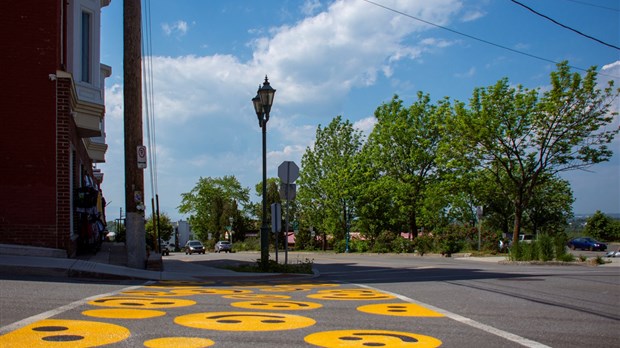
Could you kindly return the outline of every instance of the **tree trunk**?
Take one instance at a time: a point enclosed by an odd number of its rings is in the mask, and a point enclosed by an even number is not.
[[[521,226],[522,220],[523,211],[523,207],[521,201],[517,200],[516,202],[515,200],[515,213],[514,222],[513,241],[513,245],[517,245],[515,244],[518,243]]]
[[[416,221],[416,215],[415,211],[413,211],[410,216],[410,226],[413,237],[414,240],[418,235],[418,227]]]

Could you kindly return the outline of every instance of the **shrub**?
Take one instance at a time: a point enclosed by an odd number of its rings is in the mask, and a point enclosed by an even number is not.
[[[554,251],[556,259],[560,260],[564,255],[568,254],[566,251],[566,247],[567,237],[565,233],[561,233],[554,236],[553,241],[554,247]],[[574,258],[570,261],[574,260]]]
[[[509,260],[514,261],[523,261],[523,251],[522,244],[520,243],[515,243],[509,250]]]
[[[392,251],[398,253],[410,253],[414,251],[414,242],[400,236],[398,236],[392,243]]]
[[[390,252],[390,248],[389,246],[385,244],[380,242],[376,242],[371,249],[371,252],[376,253],[388,253]]]
[[[256,251],[260,250],[260,242],[259,238],[255,238],[254,237],[250,238],[247,238],[243,241],[238,241],[233,243],[233,250],[236,251]]]
[[[424,235],[416,238],[412,242],[415,249],[421,257],[422,256],[431,251],[432,251],[433,247],[433,239],[432,237],[428,235]]]
[[[538,254],[539,256],[538,244],[535,240],[530,243],[520,243],[523,249],[523,261],[530,261],[537,260],[539,259]]]
[[[364,240],[357,239],[354,239],[350,240],[350,248],[351,250],[351,246],[356,252],[367,252],[369,249],[369,245],[368,241]]]
[[[308,274],[313,274],[313,260],[307,259],[307,258],[303,261],[297,260],[297,263],[283,264],[278,263],[273,260],[269,260],[266,269],[261,268],[261,260],[257,259],[255,264],[241,264],[224,267],[237,272],[274,273],[285,273]]]
[[[463,227],[456,225],[450,225],[444,229],[437,231],[436,241],[439,251],[444,255],[450,256],[450,255],[459,251],[462,249],[464,244],[463,239],[466,233],[462,229]]]
[[[554,246],[553,239],[549,235],[545,234],[540,234],[534,244],[538,247],[538,259],[541,261],[549,261],[554,259]]]
[[[574,262],[575,260],[575,256],[569,253],[565,253],[558,256],[555,258],[559,261],[568,262]]]

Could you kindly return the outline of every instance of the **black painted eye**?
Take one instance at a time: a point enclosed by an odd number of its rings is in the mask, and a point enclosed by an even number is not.
[[[55,332],[68,330],[68,328],[64,326],[39,326],[41,327],[37,327],[33,328],[33,331],[46,332]]]
[[[50,342],[69,342],[78,341],[84,339],[84,336],[74,335],[58,335],[54,336],[51,336],[43,337],[42,340]]]

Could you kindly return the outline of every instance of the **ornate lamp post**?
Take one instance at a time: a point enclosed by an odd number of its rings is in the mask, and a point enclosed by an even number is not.
[[[257,90],[257,96],[252,99],[253,105],[258,119],[259,125],[262,129],[262,170],[263,174],[262,183],[262,223],[260,232],[261,252],[261,264],[263,269],[266,269],[268,265],[269,255],[269,229],[267,219],[267,196],[266,189],[267,185],[266,172],[266,128],[271,108],[276,90],[271,87],[266,75],[262,86]]]

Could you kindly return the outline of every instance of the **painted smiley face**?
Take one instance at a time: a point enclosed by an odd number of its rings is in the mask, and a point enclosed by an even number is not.
[[[374,304],[361,306],[356,309],[364,313],[393,316],[414,317],[442,317],[445,315],[419,305],[411,303],[390,303],[388,304]]]
[[[322,305],[317,303],[310,302],[292,301],[270,300],[262,300],[258,301],[249,301],[230,303],[233,307],[249,309],[270,310],[307,310],[316,309],[322,307]]]
[[[352,348],[363,347],[422,347],[427,348],[438,347],[443,343],[434,337],[404,332],[381,330],[336,330],[330,331],[318,332],[307,336],[303,339],[308,343],[321,347],[348,347]]]
[[[195,301],[183,299],[164,298],[150,297],[112,296],[110,297],[104,297],[88,302],[90,305],[106,307],[125,308],[141,308],[152,309],[167,308],[191,306],[196,304]]]
[[[310,326],[316,323],[313,319],[301,316],[277,313],[261,312],[210,312],[208,313],[197,313],[180,316],[175,318],[174,322],[180,325],[194,328],[224,331],[270,331],[289,330],[302,328]]]
[[[31,348],[42,347],[91,347],[117,343],[126,339],[130,336],[130,332],[127,328],[117,325],[106,323],[89,321],[46,319],[29,325],[9,333],[0,337],[0,347],[27,347]]]
[[[319,290],[316,294],[308,295],[307,297],[315,299],[334,300],[376,300],[393,299],[396,297],[389,294],[374,290],[368,289],[334,289],[332,290]]]

